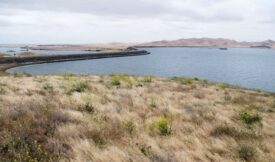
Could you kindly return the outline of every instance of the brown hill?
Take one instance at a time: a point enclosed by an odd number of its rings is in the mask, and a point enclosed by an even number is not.
[[[165,40],[152,42],[140,44],[137,46],[154,47],[218,47],[245,48],[275,48],[275,42],[271,40],[269,40],[261,42],[241,42],[233,40],[220,38],[215,39],[211,38],[192,38],[188,39],[182,39],[169,41]]]

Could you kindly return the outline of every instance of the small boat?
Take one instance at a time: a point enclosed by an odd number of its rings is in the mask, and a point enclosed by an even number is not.
[[[229,48],[220,48],[220,50],[227,50]]]

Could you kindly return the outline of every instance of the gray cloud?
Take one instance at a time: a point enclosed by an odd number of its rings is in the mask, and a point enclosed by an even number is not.
[[[2,0],[0,3],[0,8],[14,8],[28,10],[40,10],[60,12],[66,12],[83,13],[96,15],[103,16],[113,16],[130,17],[155,18],[159,18],[167,16],[171,18],[179,17],[187,19],[187,20],[215,22],[218,21],[239,21],[243,20],[242,15],[234,12],[229,12],[225,10],[225,6],[221,5],[228,0],[207,0],[209,1],[197,0],[192,1],[190,0],[183,1],[177,0],[173,0],[169,1],[165,0],[114,0],[84,0],[46,0],[12,0],[14,1],[6,0]]]
[[[163,39],[175,39],[183,37],[224,37],[242,40],[255,40],[269,38],[275,38],[274,26],[275,4],[272,0],[173,0],[0,0],[0,42],[7,40],[6,36],[16,37],[16,40],[9,41],[24,41],[27,35],[30,41],[36,42],[37,41],[54,42],[58,39],[59,42],[66,41],[79,42],[102,41],[141,41]]]

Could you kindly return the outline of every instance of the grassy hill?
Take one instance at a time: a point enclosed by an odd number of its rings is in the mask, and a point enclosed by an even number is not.
[[[0,161],[88,161],[107,162],[112,161],[125,162],[132,161],[136,162],[145,161],[175,162],[190,161],[274,161],[275,156],[275,95],[263,92],[238,88],[222,83],[211,83],[197,79],[177,78],[165,78],[124,76],[75,76],[71,74],[66,74],[54,76],[35,76],[15,74],[11,76],[4,76],[0,78]]]

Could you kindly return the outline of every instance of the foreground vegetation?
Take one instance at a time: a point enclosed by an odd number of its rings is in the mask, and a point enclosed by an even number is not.
[[[16,74],[12,76],[5,76],[0,78],[0,161],[92,161],[103,162],[116,161],[120,162],[125,161],[159,161],[163,162],[170,161],[274,161],[275,155],[275,95],[258,91],[240,89],[223,83],[219,84],[210,83],[197,79],[140,77],[126,76],[75,76],[71,74],[65,74],[57,76],[35,76]]]

